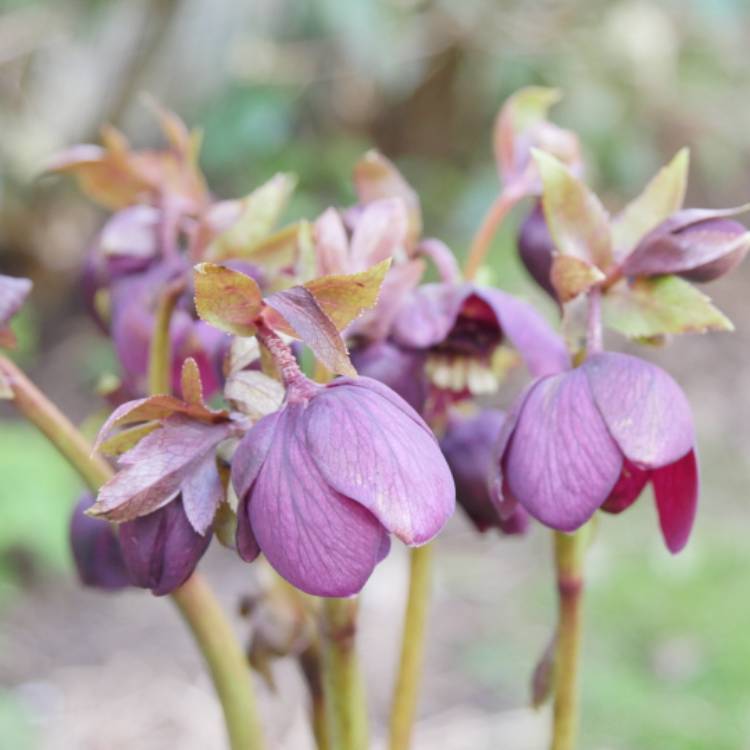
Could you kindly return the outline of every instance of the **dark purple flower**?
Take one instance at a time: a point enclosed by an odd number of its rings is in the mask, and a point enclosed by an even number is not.
[[[623,273],[627,276],[649,276],[665,274],[675,274],[694,282],[709,282],[734,270],[742,261],[750,248],[750,234],[742,223],[722,217],[735,211],[718,211],[699,209],[686,209],[676,213],[647,234],[623,263]]]
[[[494,447],[499,437],[505,418],[503,411],[488,409],[469,417],[451,415],[445,434],[440,440],[440,446],[452,472],[456,486],[456,499],[478,531],[484,532],[491,528],[497,528],[508,535],[524,533],[528,524],[528,516],[522,508],[516,507],[508,517],[501,517],[491,499],[489,488],[489,482],[494,456]]]
[[[139,587],[150,589],[154,595],[162,596],[171,593],[189,578],[208,547],[212,536],[210,530],[203,534],[198,533],[190,523],[183,507],[182,499],[179,497],[156,511],[119,525],[119,539],[125,563],[132,583]]]
[[[637,498],[647,481],[652,481],[663,536],[669,550],[677,553],[687,542],[695,515],[698,487],[692,416],[683,392],[669,375],[653,364],[619,352],[594,354],[576,369],[538,379],[526,390],[507,419],[497,446],[499,461],[493,490],[502,504],[520,503],[531,515],[547,525],[563,531],[573,531],[587,521],[597,509],[622,510]]]
[[[92,493],[85,493],[75,506],[70,522],[69,533],[71,549],[80,581],[83,585],[108,590],[119,590],[130,584],[116,532],[108,522],[87,516],[84,512],[95,502]]]
[[[425,372],[432,384],[441,389],[478,395],[496,390],[498,383],[492,368],[492,358],[499,346],[506,341],[513,345],[534,375],[544,375],[569,367],[569,357],[562,341],[530,305],[500,290],[481,288],[468,283],[462,284],[435,283],[419,286],[401,308],[392,328],[391,338],[400,347],[426,353]]]
[[[518,246],[520,257],[526,269],[539,286],[550,296],[557,301],[558,297],[552,284],[550,276],[555,246],[545,219],[541,201],[537,200],[532,210],[520,226],[518,238]]]
[[[359,591],[389,548],[389,532],[411,546],[426,543],[440,531],[455,507],[455,490],[451,475],[432,432],[408,404],[387,387],[369,378],[339,378],[323,388],[304,380],[304,388],[290,388],[286,405],[279,411],[263,418],[243,437],[232,460],[232,480],[239,499],[237,547],[244,560],[252,560],[262,551],[272,566],[291,583],[307,593],[324,596],[349,596]]]

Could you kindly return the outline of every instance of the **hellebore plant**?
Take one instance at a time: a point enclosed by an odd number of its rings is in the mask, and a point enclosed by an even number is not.
[[[641,343],[663,342],[672,333],[731,329],[731,324],[691,282],[708,282],[736,268],[750,248],[747,230],[731,217],[745,209],[684,209],[687,151],[680,152],[629,206],[612,218],[581,180],[583,165],[577,137],[546,119],[558,91],[528,87],[511,97],[498,115],[493,144],[503,188],[472,241],[463,278],[454,254],[438,239],[424,236],[419,196],[389,160],[371,150],[354,167],[355,206],[329,208],[316,218],[279,226],[296,180],[280,173],[242,199],[214,200],[198,167],[199,139],[176,116],[153,105],[168,145],[162,150],[136,151],[115,128],[103,129],[103,146],[79,145],[53,159],[51,170],[73,175],[86,195],[113,213],[88,249],[81,278],[82,296],[97,327],[111,339],[119,368],[118,383],[102,394],[111,408],[93,447],[6,356],[0,356],[0,394],[41,430],[78,471],[90,490],[73,509],[69,539],[81,583],[111,592],[134,586],[174,599],[205,657],[223,710],[233,750],[263,747],[248,665],[273,685],[272,659],[294,656],[309,689],[311,724],[318,750],[364,750],[368,745],[367,716],[356,656],[357,599],[394,537],[411,548],[409,588],[390,723],[390,750],[408,749],[416,711],[428,613],[435,539],[459,502],[477,530],[521,536],[532,520],[553,528],[560,609],[556,635],[535,676],[534,704],[554,695],[553,749],[575,748],[584,556],[596,512],[621,513],[651,484],[663,537],[669,550],[677,553],[688,541],[696,509],[699,478],[690,408],[678,385],[663,370],[632,355],[604,351],[604,326]],[[558,303],[564,336],[560,336],[530,304],[475,280],[502,219],[523,198],[533,203],[519,234],[519,253],[531,276]],[[259,594],[242,604],[254,628],[248,659],[197,566],[213,541],[269,575]],[[29,281],[0,275],[0,347],[14,346],[10,322],[32,289]],[[520,360],[532,379],[511,407],[501,412],[505,374]],[[440,281],[423,283],[427,263],[434,265]]]

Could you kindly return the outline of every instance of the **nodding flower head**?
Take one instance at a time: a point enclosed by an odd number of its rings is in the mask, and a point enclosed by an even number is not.
[[[496,391],[498,382],[493,366],[493,359],[502,343],[510,343],[524,360],[532,374],[541,375],[567,368],[569,360],[563,343],[535,310],[528,304],[500,290],[483,288],[468,284],[435,283],[419,287],[402,307],[395,321],[392,332],[392,340],[402,348],[422,352],[426,355],[424,370],[430,383],[438,388],[460,393],[479,395]]]
[[[550,275],[553,261],[554,245],[543,211],[541,201],[538,200],[519,228],[518,241],[518,248],[520,257],[526,269],[535,281],[549,296],[558,302],[558,296],[552,284]]]
[[[528,526],[528,516],[522,508],[514,507],[508,515],[501,515],[491,500],[489,485],[495,445],[500,434],[506,415],[502,411],[486,408],[469,417],[454,415],[450,416],[445,434],[440,438],[440,445],[454,477],[457,501],[478,531],[483,532],[495,527],[506,534],[523,534]]]
[[[632,356],[616,353],[598,353],[574,370],[537,379],[521,396],[504,425],[497,449],[496,475],[493,490],[502,507],[518,503],[535,518],[553,528],[568,532],[577,529],[600,508],[617,513],[635,501],[648,481],[652,483],[663,537],[669,550],[676,553],[686,544],[692,527],[697,503],[698,478],[691,411],[684,395],[672,378],[658,367]]]
[[[306,381],[305,388],[290,395],[284,408],[259,420],[242,439],[232,459],[232,481],[239,499],[237,547],[242,559],[253,560],[261,551],[280,575],[305,592],[323,596],[349,596],[359,591],[388,551],[392,533],[408,545],[424,545],[440,531],[455,507],[455,490],[451,474],[431,431],[413,409],[389,388],[370,378],[340,378],[323,387]]]

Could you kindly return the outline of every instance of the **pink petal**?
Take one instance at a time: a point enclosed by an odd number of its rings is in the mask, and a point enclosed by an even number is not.
[[[334,489],[365,507],[391,532],[408,544],[422,544],[434,537],[443,527],[455,508],[455,488],[450,471],[434,436],[414,410],[390,389],[368,378],[359,378],[353,381],[341,381],[318,394],[310,403],[306,415],[307,443],[318,469]]]
[[[182,501],[185,514],[193,528],[203,536],[211,526],[217,509],[224,496],[224,489],[217,469],[215,456],[212,451],[202,462],[198,463],[181,484]]]
[[[564,531],[572,531],[588,520],[607,498],[620,475],[622,464],[622,454],[610,436],[591,395],[586,377],[580,369],[541,379],[528,392],[505,455],[505,480],[511,493],[530,514],[549,526]]]
[[[311,456],[305,436],[304,405],[291,404],[278,414],[276,426],[266,459],[249,494],[247,508],[252,529],[258,544],[270,563],[286,580],[307,593],[322,596],[347,596],[357,593],[366,582],[383,553],[385,532],[374,516],[359,504],[336,492],[322,476]]]
[[[652,479],[660,525],[665,542],[671,553],[678,553],[688,541],[696,513],[699,481],[695,452],[691,449],[687,454],[675,462],[654,471]]]
[[[627,458],[642,467],[657,468],[672,463],[691,449],[695,440],[690,407],[680,387],[665,371],[650,363],[633,356],[620,353],[602,353],[590,357],[581,367],[587,378],[596,404],[613,438]]]

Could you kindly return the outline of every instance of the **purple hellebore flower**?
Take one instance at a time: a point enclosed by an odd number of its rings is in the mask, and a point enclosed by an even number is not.
[[[534,517],[552,528],[571,532],[586,522],[599,508],[616,512],[634,503],[647,481],[652,481],[662,533],[669,551],[676,553],[686,545],[692,526],[697,505],[698,479],[691,411],[682,390],[666,372],[646,361],[622,353],[601,353],[591,356],[577,369],[537,379],[521,396],[506,421],[496,449],[499,457],[492,491],[499,505],[519,503]]]
[[[171,593],[190,577],[209,545],[212,535],[210,530],[201,535],[193,528],[184,510],[180,496],[155,511],[119,525],[119,539],[125,563],[133,585],[151,590],[153,594],[159,596]]]
[[[357,593],[389,550],[391,532],[408,545],[421,545],[432,539],[441,529],[455,508],[455,485],[433,434],[412,408],[390,389],[371,378],[338,378],[323,388],[306,380],[289,388],[283,409],[261,419],[242,439],[232,460],[232,482],[239,498],[237,547],[242,558],[251,562],[261,551],[279,574],[304,592],[322,596],[347,596]]]
[[[457,500],[479,532],[484,532],[494,527],[507,534],[523,534],[528,526],[528,516],[522,508],[516,507],[508,517],[501,517],[492,502],[489,489],[489,481],[494,455],[494,447],[499,437],[506,416],[501,410],[487,409],[469,417],[450,416],[445,434],[440,440],[440,446],[454,477]]]
[[[562,341],[535,310],[525,302],[497,289],[481,288],[471,284],[434,283],[420,286],[403,305],[394,323],[391,335],[393,341],[402,348],[426,353],[425,372],[429,380],[438,388],[477,395],[495,391],[498,384],[492,369],[492,357],[499,345],[507,340],[514,346],[534,375],[545,375],[569,367],[569,357]]]
[[[665,274],[675,274],[694,282],[710,282],[734,270],[742,261],[750,248],[750,234],[743,224],[723,217],[737,210],[724,211],[705,209],[686,209],[677,212],[656,227],[644,237],[630,255],[624,260],[622,268],[624,276],[649,276]]]
[[[525,219],[519,228],[518,241],[519,254],[523,264],[536,283],[554,300],[559,301],[550,276],[555,248],[544,214],[541,201],[537,199],[532,210]]]
[[[80,581],[85,586],[114,591],[119,590],[130,585],[130,581],[123,559],[122,553],[116,532],[108,522],[87,516],[84,512],[94,503],[94,496],[90,493],[85,493],[79,500],[75,507],[70,521],[69,536],[72,553]]]

